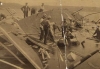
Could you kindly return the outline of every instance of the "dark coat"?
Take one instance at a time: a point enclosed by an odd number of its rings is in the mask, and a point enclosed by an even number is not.
[[[3,14],[0,14],[0,22],[3,18],[4,19],[7,17]]]
[[[94,36],[96,33],[97,38],[100,39],[100,31],[98,27],[94,33]]]
[[[27,6],[23,6],[21,9],[24,13],[29,11],[30,10],[29,6],[25,7]]]

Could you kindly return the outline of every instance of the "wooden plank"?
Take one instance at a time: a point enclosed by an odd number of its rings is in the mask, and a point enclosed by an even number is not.
[[[3,34],[0,34],[1,37]],[[9,33],[10,33],[10,32],[9,31]]]
[[[15,35],[11,33],[8,34],[7,32],[10,31],[6,29],[1,26],[0,25],[0,29],[3,33],[14,45],[22,54],[26,57],[33,66],[37,69],[43,69],[42,63],[41,62],[37,54],[36,53],[25,41],[21,40]],[[8,26],[7,25],[7,27],[8,27]]]
[[[54,54],[50,53],[48,53],[50,57],[50,59],[48,61],[48,65],[49,69],[65,69],[66,67],[66,65],[64,59],[60,50],[58,47],[58,45],[57,47],[55,43],[54,45],[55,45],[53,49],[54,49],[53,52],[54,50]],[[28,36],[30,37],[29,40],[30,38],[33,42],[33,44],[35,40],[36,43],[34,44],[40,44],[37,46],[39,46],[45,49],[48,48],[49,46],[49,45],[45,45],[37,39],[35,38],[37,37],[32,36]],[[44,48],[45,46],[46,48]],[[52,45],[50,45],[50,46],[51,46]]]
[[[66,66],[65,61],[63,61],[61,57],[60,58],[61,54],[58,48],[56,47],[54,47],[55,53],[54,54],[50,54],[51,59],[48,60],[48,64],[50,69],[66,69]]]
[[[0,41],[0,45],[3,47],[13,55],[17,60],[23,64],[26,64],[20,59],[18,58],[20,57],[18,57],[8,48],[2,43]]]
[[[89,59],[88,59],[73,69],[97,69],[98,68],[98,69],[100,69],[100,53],[98,52],[89,58]],[[94,67],[95,66],[95,67]],[[96,67],[97,67],[97,68]],[[99,67],[99,68],[98,67]]]
[[[38,46],[39,46],[47,50],[51,50],[46,46],[48,45],[45,45],[34,40],[29,37],[27,37],[29,40]]]
[[[0,59],[0,62],[4,63],[13,67],[17,69],[24,69],[20,67],[8,62]]]
[[[38,45],[39,43],[39,46],[45,49],[47,49],[43,47],[47,47],[48,48],[50,46],[54,45],[53,49],[54,53],[55,54],[49,53],[48,53],[50,57],[50,59],[48,61],[48,65],[49,69],[65,69],[66,67],[65,60],[64,62],[64,57],[61,55],[63,55],[58,47],[57,45],[56,47],[56,44],[49,45],[45,45],[35,37],[33,36],[29,36],[31,40],[37,42],[34,44]],[[33,43],[34,43],[34,42],[33,41]]]

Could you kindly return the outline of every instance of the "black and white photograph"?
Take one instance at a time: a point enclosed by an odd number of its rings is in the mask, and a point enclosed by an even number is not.
[[[0,0],[0,69],[100,69],[100,0]]]

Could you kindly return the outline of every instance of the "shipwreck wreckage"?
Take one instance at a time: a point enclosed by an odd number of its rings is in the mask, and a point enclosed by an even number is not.
[[[66,54],[62,52],[59,48],[56,43],[54,44],[51,43],[47,45],[44,45],[43,42],[42,42],[38,40],[39,34],[39,21],[42,16],[44,12],[37,15],[38,14],[33,15],[23,19],[19,20],[17,18],[13,17],[13,14],[10,10],[11,9],[7,9],[7,10],[11,15],[12,17],[11,17],[14,21],[14,22],[9,24],[5,22],[0,21],[0,47],[2,47],[8,51],[23,65],[27,64],[24,61],[24,60],[17,56],[17,53],[11,50],[10,50],[9,46],[14,46],[14,48],[18,51],[16,52],[20,52],[27,61],[29,61],[29,62],[33,67],[33,69],[66,69],[65,59],[65,55],[63,54]],[[100,55],[97,54],[99,54],[99,50],[94,51],[85,57],[84,56],[79,54],[79,53],[72,50],[71,52],[73,52],[82,58],[83,58],[83,59],[77,62],[74,62],[74,64],[70,63],[69,64],[68,69],[81,69],[82,65],[89,67],[86,69],[91,69],[91,67],[96,69],[99,68],[99,67],[92,64],[93,63],[88,62],[88,60],[97,59],[94,56],[96,55],[98,59],[98,55],[100,58]],[[59,25],[60,27],[61,21],[61,13],[60,15],[61,11],[58,9],[52,9],[54,10],[47,11],[45,12],[47,15],[51,15],[52,19],[50,20],[56,22],[58,26]],[[76,21],[81,21],[80,19],[84,18],[80,15],[76,16],[75,15],[70,13],[67,8],[63,13],[64,17],[68,19],[67,21],[69,21],[69,17],[74,20],[79,19]],[[4,60],[1,60],[0,58],[0,62],[2,62],[11,66],[17,69],[25,69],[19,66]],[[59,41],[59,33],[58,35],[57,33],[56,37],[57,37],[56,40],[57,41]],[[35,45],[38,48],[34,48]],[[91,56],[91,55],[93,55],[92,59]],[[74,60],[73,58],[72,62]],[[94,63],[96,62],[94,61],[93,61]],[[98,63],[100,63],[99,60]],[[56,12],[58,13],[55,13]],[[86,64],[87,63],[89,64]]]

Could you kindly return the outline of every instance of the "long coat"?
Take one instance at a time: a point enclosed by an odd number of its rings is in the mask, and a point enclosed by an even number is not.
[[[23,6],[21,9],[24,13],[29,11],[30,10],[29,6]]]

